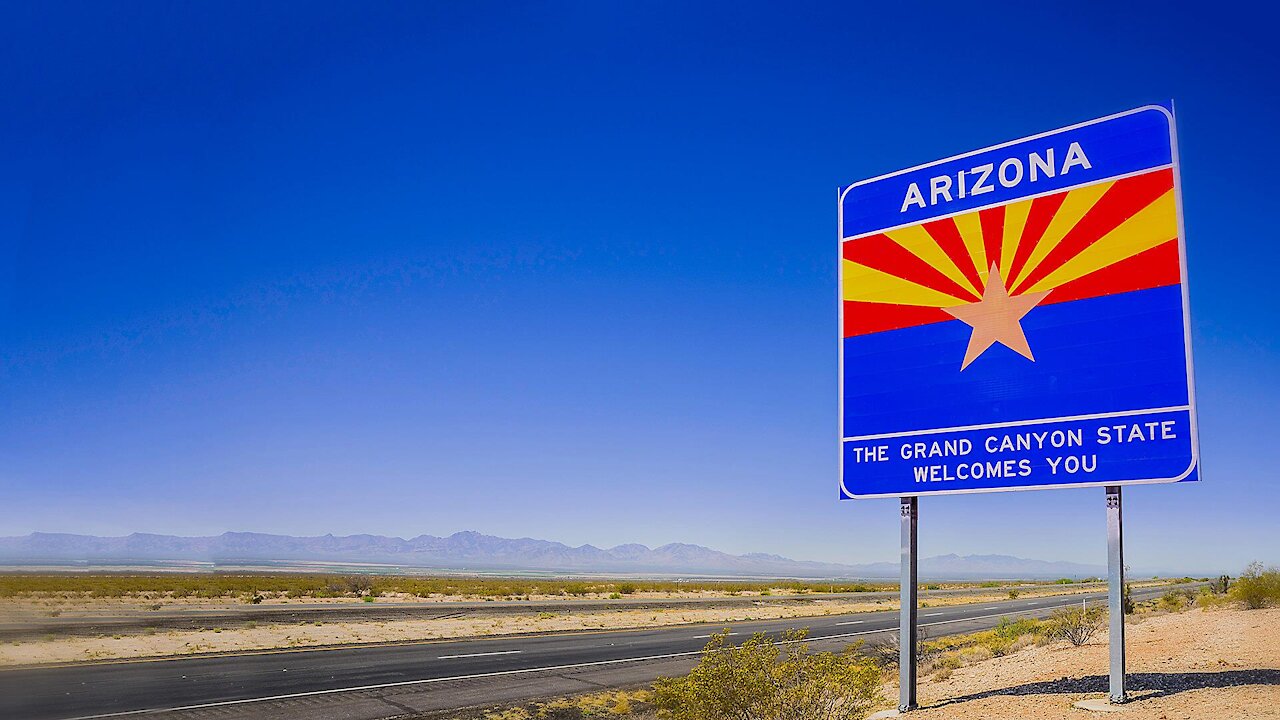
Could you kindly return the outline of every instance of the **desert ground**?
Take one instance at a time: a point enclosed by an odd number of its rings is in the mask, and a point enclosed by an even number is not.
[[[1130,701],[1107,714],[1074,707],[1077,701],[1107,697],[1108,639],[1105,631],[1079,648],[1061,640],[1043,644],[1027,643],[1005,656],[980,658],[961,667],[922,674],[918,690],[922,707],[903,716],[915,720],[1079,720],[1110,717],[1135,720],[1272,720],[1280,717],[1280,608],[1247,610],[1234,606],[1167,613],[1142,612],[1126,626]],[[601,715],[646,720],[656,717],[652,692],[644,688],[628,688],[539,701],[518,706],[476,708],[440,716],[462,720],[527,720],[538,717],[586,717]],[[896,676],[887,672],[881,711],[892,715],[897,696]]]
[[[744,603],[730,607],[671,607],[564,610],[564,598],[552,598],[561,604],[555,612],[537,611],[536,600],[530,610],[499,615],[458,613],[428,618],[408,616],[392,620],[361,620],[360,610],[402,598],[379,598],[377,603],[350,603],[353,611],[336,622],[246,622],[188,630],[169,630],[140,627],[136,632],[67,635],[51,633],[35,638],[25,637],[0,644],[0,667],[58,664],[213,653],[229,653],[277,649],[406,642],[503,635],[615,629],[807,617],[898,609],[896,599],[863,600],[852,594],[847,598],[811,598],[780,588],[770,594],[769,604],[750,602],[759,592],[743,596]],[[97,598],[64,595],[56,597],[17,597],[0,602],[0,617],[18,623],[54,613],[64,619],[79,615],[144,614],[157,604],[149,597]],[[990,592],[929,598],[920,605],[925,608],[1008,599],[1008,589]],[[1017,591],[1022,598],[1062,596],[1096,588],[1079,585],[1036,585]],[[205,610],[226,607],[226,599],[169,599],[179,608]],[[675,593],[652,593],[654,601],[679,596]],[[689,597],[710,597],[710,591],[683,594]],[[778,602],[791,597],[796,602]]]
[[[1192,610],[1146,618],[1127,627],[1127,663],[1132,701],[1122,707],[1115,717],[1148,720],[1195,720],[1217,718],[1280,718],[1280,608],[1253,610],[1229,609]],[[920,720],[1077,719],[1089,714],[1072,706],[1078,700],[1105,697],[1107,690],[1108,638],[1105,632],[1085,646],[1074,647],[1064,642],[1029,647],[1012,654],[957,669],[946,679],[926,678],[919,688],[923,708],[909,715]],[[896,693],[896,685],[886,689],[886,694]]]

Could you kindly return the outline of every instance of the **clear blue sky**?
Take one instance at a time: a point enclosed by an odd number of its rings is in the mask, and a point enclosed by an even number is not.
[[[892,560],[898,539],[895,501],[837,502],[835,197],[838,184],[1172,97],[1178,110],[1205,482],[1127,490],[1128,552],[1135,567],[1237,570],[1251,558],[1278,561],[1280,345],[1276,282],[1280,251],[1274,220],[1280,76],[1275,10],[1180,10],[1165,3],[1086,12],[1086,6],[857,10],[861,4],[517,3],[302,4],[138,2],[9,5],[0,38],[0,536],[39,531],[202,534],[241,530],[302,534],[445,534],[462,529],[590,544],[686,542],[836,561]],[[1100,563],[1106,559],[1102,489],[924,499],[920,534],[923,553],[996,553]]]

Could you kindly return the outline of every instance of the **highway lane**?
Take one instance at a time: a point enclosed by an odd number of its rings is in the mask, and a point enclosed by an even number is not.
[[[294,651],[0,671],[0,717],[55,720],[140,712],[219,710],[219,717],[289,717],[288,703],[308,702],[307,709],[291,716],[362,718],[391,717],[417,711],[467,706],[478,700],[474,684],[488,688],[478,699],[536,697],[565,691],[566,683],[588,671],[603,675],[590,684],[636,684],[694,663],[716,624],[649,629],[448,641],[310,651]],[[1048,598],[1034,598],[920,609],[920,624],[931,636],[972,631],[995,625],[1001,617],[1049,614],[1054,608],[1105,600],[1104,592]],[[729,623],[737,639],[755,632],[775,633],[792,627],[808,627],[816,647],[835,647],[859,640],[873,640],[896,629],[896,611],[850,615]],[[1170,590],[1166,587],[1134,592],[1140,597],[1158,595]]]

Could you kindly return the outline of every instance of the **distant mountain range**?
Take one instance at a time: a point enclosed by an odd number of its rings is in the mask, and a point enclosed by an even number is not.
[[[45,565],[203,562],[223,564],[334,563],[391,565],[406,568],[464,572],[630,573],[642,574],[819,578],[897,578],[898,563],[842,564],[796,560],[776,555],[757,553],[734,555],[696,545],[675,543],[653,548],[638,544],[626,544],[606,549],[585,545],[573,547],[557,542],[528,538],[508,539],[465,530],[445,537],[423,535],[410,539],[372,535],[300,537],[254,533],[228,532],[218,536],[186,537],[137,533],[120,538],[38,532],[18,537],[0,537],[0,565]],[[1076,578],[1106,575],[1104,567],[1065,562],[1053,562],[1000,555],[951,555],[922,558],[919,562],[920,577],[932,579]]]

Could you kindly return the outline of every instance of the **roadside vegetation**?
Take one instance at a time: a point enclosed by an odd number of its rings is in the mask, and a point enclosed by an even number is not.
[[[785,718],[789,720],[855,720],[889,703],[898,655],[896,639],[835,653],[810,652],[803,630],[778,636],[755,636],[742,645],[729,645],[726,634],[714,637],[697,667],[690,675],[664,680],[648,688],[604,691],[590,694],[476,711],[468,720],[574,720],[591,717],[687,720],[716,720],[720,718]],[[1038,645],[1077,646],[1095,643],[1105,631],[1106,613],[1102,607],[1063,608],[1047,619],[1003,619],[992,629],[966,635],[933,638],[922,636],[919,651],[921,678],[930,682],[944,681],[963,668]],[[1256,567],[1235,580],[1217,581],[1195,592],[1174,588],[1157,599],[1139,601],[1130,622],[1198,607],[1239,606],[1246,590],[1257,586],[1270,587],[1276,572]],[[381,576],[226,575],[222,576],[161,576],[166,582],[216,579],[234,593],[251,586],[255,597],[269,591],[263,577],[310,583],[297,586],[304,590],[325,581],[324,592],[359,594],[376,592]],[[598,593],[634,594],[662,584],[627,581],[535,581],[521,587],[561,588],[578,583]],[[285,647],[342,642],[324,635],[330,626],[281,627]],[[226,633],[215,627],[208,636],[218,647],[178,633],[171,646],[189,640],[178,653],[215,651],[227,645]],[[110,641],[78,640],[86,648],[73,659],[90,660],[115,657],[112,643],[125,641],[117,637]],[[364,623],[351,637],[357,641],[387,641],[371,623]],[[430,578],[436,582],[481,582],[483,591],[492,591],[493,583],[524,581],[496,579]],[[151,576],[116,576],[115,592],[136,592],[129,584]],[[679,583],[680,590],[711,587],[722,590],[726,584]],[[798,709],[781,716],[775,710],[783,706]],[[779,583],[759,584],[754,588],[775,589]],[[210,592],[220,588],[206,585],[195,589]],[[92,576],[73,576],[78,580],[93,580]],[[261,629],[248,627],[230,633]],[[681,713],[679,708],[701,708]],[[389,583],[405,578],[384,578]],[[542,613],[553,620],[557,613]]]
[[[1264,568],[1261,563],[1254,562],[1247,567],[1241,576],[1233,582],[1228,592],[1232,599],[1242,603],[1247,609],[1260,609],[1266,607],[1280,607],[1280,570],[1274,567]]]
[[[653,705],[654,693],[647,689],[632,690],[612,690],[532,702],[524,705],[484,712],[480,717],[484,720],[580,720],[596,717],[653,717],[655,709]]]
[[[662,716],[677,720],[738,720],[744,718],[787,718],[791,720],[860,720],[882,701],[881,689],[882,669],[875,661],[858,653],[858,645],[851,645],[842,653],[812,652],[806,642],[807,630],[791,630],[774,639],[759,633],[737,646],[727,644],[728,630],[711,638],[698,665],[685,677],[659,679],[654,685],[654,704]]]
[[[949,677],[955,669],[991,658],[1007,655],[1037,642],[1046,642],[1048,635],[1048,623],[1044,621],[1028,618],[1013,620],[1003,617],[994,629],[969,634],[945,637],[930,641],[922,640],[918,653],[918,674],[940,680]],[[872,647],[871,654],[880,659],[886,667],[897,667],[898,640],[895,634],[889,640]]]
[[[848,594],[897,591],[897,584],[868,582],[667,580],[563,579],[482,577],[441,577],[361,574],[239,573],[190,573],[0,574],[0,598],[47,596],[77,596],[93,598],[237,598],[249,602],[261,602],[268,597],[303,598],[356,598],[400,595],[422,597],[464,597],[506,599],[527,599],[532,596],[607,597],[617,599],[638,593],[712,593],[730,595],[754,595],[829,593]],[[975,582],[957,582],[925,585],[926,591],[1009,586],[1011,583]],[[1051,587],[1068,583],[1063,580],[1013,583],[1025,588]]]
[[[711,636],[698,665],[686,676],[659,679],[651,688],[590,694],[485,712],[482,720],[575,720],[592,717],[660,718],[678,720],[860,720],[873,711],[890,705],[898,658],[898,636],[867,646],[855,643],[842,652],[814,652],[809,649],[806,630],[792,630],[775,637],[757,634],[739,645],[729,644],[727,632]],[[954,670],[1000,656],[1009,655],[1029,646],[1062,642],[1077,646],[1089,643],[1105,627],[1106,613],[1100,606],[1061,609],[1047,619],[1003,619],[991,630],[930,640],[922,635],[918,649],[920,677],[937,681],[948,679]]]
[[[637,593],[689,593],[708,592],[729,594],[785,592],[800,593],[856,593],[897,590],[896,583],[842,583],[787,581],[736,581],[592,580],[516,578],[448,577],[274,573],[128,574],[0,574],[0,598],[40,595],[74,594],[100,598],[143,596],[164,596],[174,598],[249,598],[266,594],[296,598],[374,597],[397,594],[425,597],[485,597],[515,599],[538,595],[575,597],[598,596],[619,598]],[[966,587],[961,582],[946,587]]]

